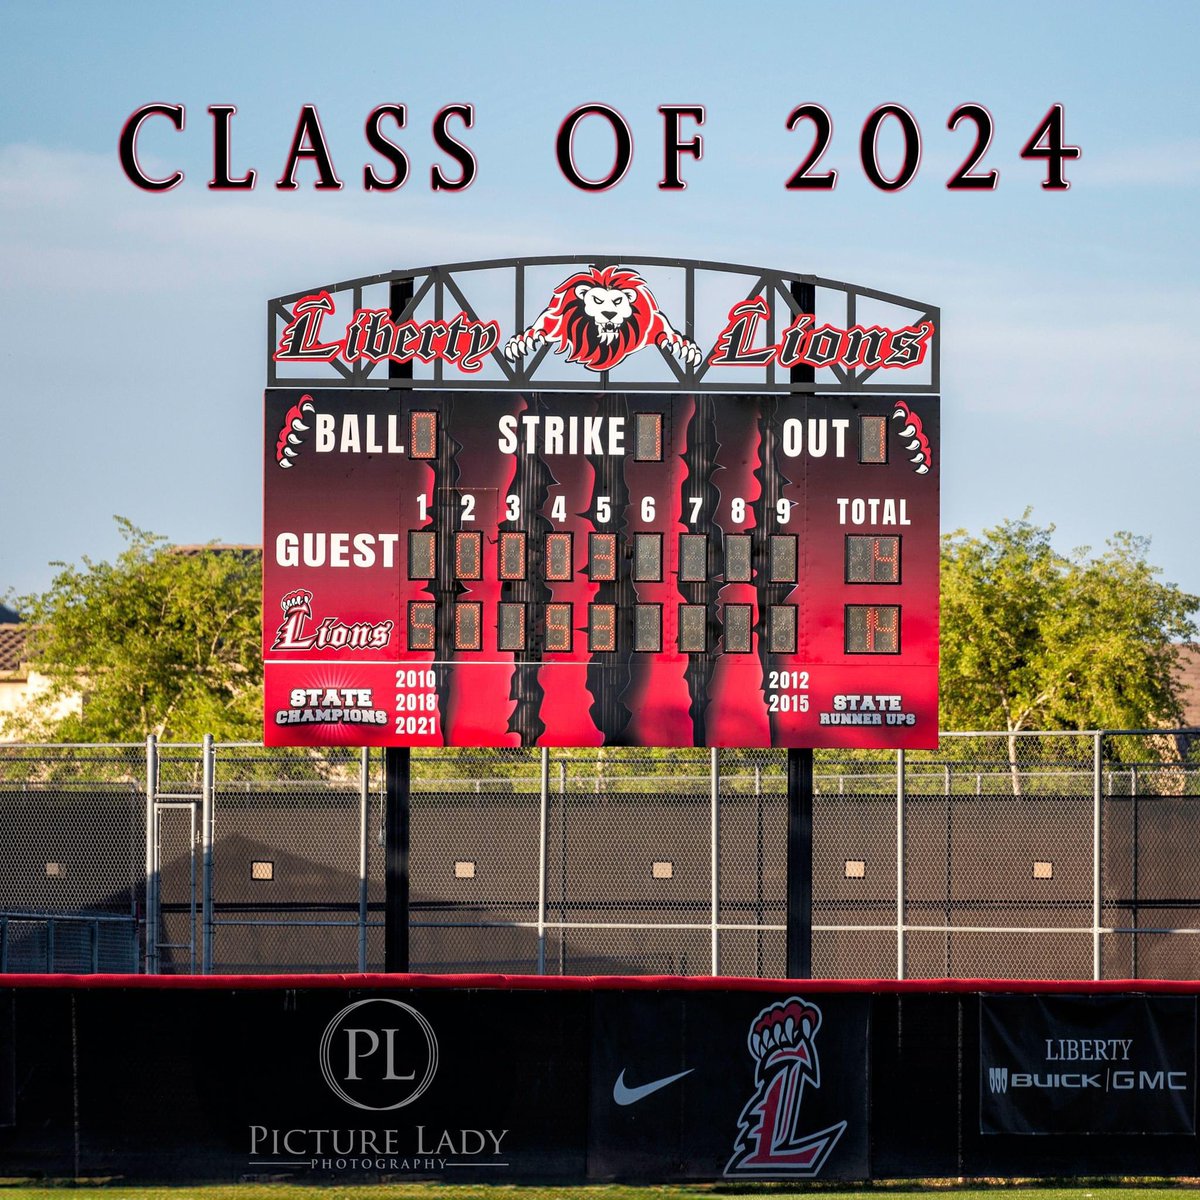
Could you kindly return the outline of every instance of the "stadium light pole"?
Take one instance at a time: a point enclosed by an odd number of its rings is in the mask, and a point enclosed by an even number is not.
[[[812,978],[812,852],[814,784],[814,752],[812,748],[788,748],[787,753],[786,949],[786,973],[789,978]],[[815,285],[794,280],[790,290],[801,313],[815,312]],[[803,365],[791,369],[790,378],[793,383],[815,383],[815,367]]]
[[[385,866],[384,970],[388,973],[406,973],[410,970],[409,949],[410,879],[409,863],[410,847],[410,803],[411,767],[410,750],[406,747],[384,747]],[[413,296],[413,281],[409,279],[392,282],[389,288],[389,306],[392,319],[398,322]],[[412,364],[388,360],[389,379],[412,378]]]

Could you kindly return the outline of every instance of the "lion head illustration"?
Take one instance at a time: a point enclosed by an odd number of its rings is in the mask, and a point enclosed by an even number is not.
[[[623,361],[625,357],[653,342],[693,366],[702,358],[700,348],[674,330],[661,312],[644,279],[635,271],[618,266],[599,268],[592,266],[569,277],[556,288],[548,305],[528,329],[508,340],[504,351],[511,362],[547,344],[557,353],[569,352],[567,361],[580,363],[594,371],[606,371]]]

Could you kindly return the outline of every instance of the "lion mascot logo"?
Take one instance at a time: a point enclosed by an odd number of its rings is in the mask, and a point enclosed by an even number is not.
[[[795,995],[784,1002],[773,1004],[762,1010],[752,1022],[746,1042],[755,1063],[755,1092],[740,1115],[734,1154],[725,1168],[725,1176],[740,1175],[812,1177],[818,1174],[846,1127],[845,1120],[815,1132],[801,1132],[801,1105],[806,1087],[820,1088],[821,1076],[815,1041],[822,1019],[819,1007]]]
[[[548,305],[529,328],[508,340],[504,355],[513,362],[548,344],[555,353],[570,352],[567,360],[598,372],[613,368],[630,354],[652,343],[691,367],[699,363],[703,354],[698,346],[677,332],[663,315],[643,278],[637,272],[618,266],[599,268],[593,266],[568,278],[556,288]]]

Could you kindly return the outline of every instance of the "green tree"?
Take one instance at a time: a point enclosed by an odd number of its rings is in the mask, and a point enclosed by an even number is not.
[[[941,590],[942,618],[941,723],[944,730],[997,729],[1013,734],[1028,729],[1161,728],[1182,721],[1181,688],[1175,671],[1176,643],[1195,636],[1200,599],[1158,579],[1159,569],[1147,563],[1148,540],[1125,533],[1115,534],[1104,553],[1093,557],[1088,547],[1063,556],[1050,544],[1054,527],[1033,524],[1028,510],[1020,520],[1009,520],[975,538],[960,530],[943,538]]]
[[[261,700],[260,559],[253,549],[207,547],[182,552],[121,518],[116,518],[127,546],[112,564],[83,558],[81,566],[54,563],[60,569],[45,594],[18,598],[16,604],[29,626],[28,662],[53,682],[50,691],[7,724],[8,736],[79,742],[140,740],[152,733],[166,740],[192,741],[209,732],[219,739],[261,739]],[[81,693],[83,711],[55,717],[55,702]]]

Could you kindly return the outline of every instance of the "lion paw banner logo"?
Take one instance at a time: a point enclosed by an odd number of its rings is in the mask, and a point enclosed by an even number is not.
[[[644,279],[635,271],[618,266],[592,267],[568,277],[554,291],[549,304],[528,329],[510,338],[505,347],[505,357],[514,362],[546,346],[559,354],[569,352],[567,360],[601,373],[616,366],[629,355],[651,344],[674,355],[680,362],[690,366],[698,365],[703,355],[698,346],[675,330],[662,312]]]
[[[845,1120],[818,1131],[803,1131],[803,1103],[806,1087],[820,1088],[820,1069],[815,1040],[823,1018],[819,1007],[796,996],[763,1009],[751,1024],[746,1044],[755,1061],[755,1092],[742,1111],[733,1155],[725,1168],[724,1175],[785,1175],[795,1177],[816,1177],[848,1125]]]

